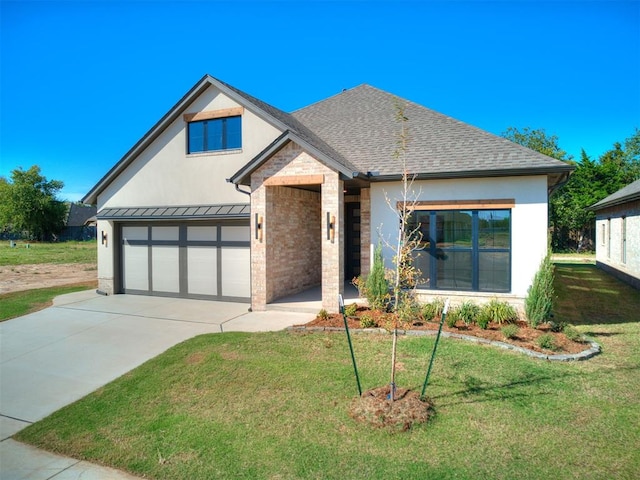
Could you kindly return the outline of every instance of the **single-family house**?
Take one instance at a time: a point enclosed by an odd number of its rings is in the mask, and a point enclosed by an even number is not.
[[[105,293],[128,293],[251,302],[253,310],[263,310],[276,299],[321,284],[322,306],[331,312],[338,309],[338,294],[354,276],[368,273],[374,248],[380,239],[393,240],[400,225],[392,207],[401,197],[403,166],[394,154],[401,125],[396,118],[398,104],[403,106],[407,129],[406,168],[414,176],[414,220],[423,234],[422,250],[415,260],[422,273],[420,293],[444,296],[498,296],[521,302],[547,250],[547,195],[568,178],[571,166],[424,107],[368,85],[360,85],[288,114],[207,74],[177,102],[90,191],[82,201],[98,205],[98,288]],[[390,268],[393,252],[386,246],[383,253]]]
[[[640,179],[617,191],[590,207],[596,213],[596,265],[611,274],[640,290]]]
[[[96,215],[96,205],[87,205],[75,203],[70,203],[64,228],[58,237],[60,241],[75,240],[80,241],[94,239],[96,238],[96,226],[90,222],[90,219]]]

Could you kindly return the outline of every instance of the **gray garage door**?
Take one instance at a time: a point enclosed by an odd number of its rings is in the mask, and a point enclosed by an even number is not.
[[[195,222],[175,224],[122,224],[121,229],[121,280],[124,293],[249,302],[250,297],[250,258],[249,239],[250,229],[247,223],[202,223]]]

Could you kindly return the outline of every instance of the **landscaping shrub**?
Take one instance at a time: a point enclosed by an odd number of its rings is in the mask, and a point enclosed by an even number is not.
[[[582,336],[580,332],[574,327],[570,325],[565,325],[563,332],[567,338],[568,339],[575,342],[581,342],[582,340]]]
[[[366,313],[360,317],[360,327],[363,328],[373,328],[377,326],[376,322],[370,314]]]
[[[562,332],[563,332],[566,326],[567,326],[567,322],[561,321],[550,321],[549,323],[551,330],[552,331],[557,333]]]
[[[325,309],[321,309],[318,313],[317,317],[323,320],[327,320],[329,318],[329,314],[328,313]]]
[[[422,315],[424,320],[428,322],[434,320],[441,315],[444,307],[444,300],[438,297],[433,300],[432,302],[426,303],[422,306]]]
[[[371,271],[366,280],[364,292],[371,309],[386,310],[389,300],[389,285],[385,275],[385,271],[382,254],[382,247],[379,242],[374,253],[374,259]]]
[[[538,271],[535,275],[532,284],[529,288],[525,300],[525,311],[527,319],[531,327],[536,328],[542,323],[547,322],[551,317],[553,307],[554,295],[554,289],[553,285],[554,277],[554,266],[551,260],[551,249],[549,248],[547,254],[541,263]]]
[[[490,313],[487,309],[481,308],[477,317],[476,318],[476,322],[479,328],[486,330],[491,320]]]
[[[481,307],[479,316],[482,316],[487,318],[489,322],[492,321],[500,324],[517,322],[518,318],[517,312],[514,307],[506,302],[502,302],[495,299],[493,299]]]
[[[356,303],[351,303],[353,304],[346,305],[344,308],[344,314],[349,317],[354,316],[356,315],[358,307]]]
[[[454,308],[449,308],[449,310],[446,317],[446,325],[450,328],[454,328],[456,324],[456,323],[460,318],[459,313],[460,311],[460,307],[452,307]]]
[[[501,329],[502,334],[504,335],[505,339],[511,339],[516,337],[519,331],[519,327],[517,325],[513,324],[504,325]]]
[[[558,349],[553,335],[549,333],[545,333],[539,337],[536,341],[537,345],[541,348],[554,351]]]
[[[470,325],[474,323],[480,311],[480,307],[474,303],[470,301],[465,301],[459,306],[458,313],[459,317],[466,325]]]

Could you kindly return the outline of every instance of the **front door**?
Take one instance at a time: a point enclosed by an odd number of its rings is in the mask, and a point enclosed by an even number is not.
[[[359,202],[350,202],[345,204],[345,245],[344,249],[345,259],[345,279],[348,283],[355,277],[360,276],[360,248],[361,244],[360,231],[360,222],[361,218]]]

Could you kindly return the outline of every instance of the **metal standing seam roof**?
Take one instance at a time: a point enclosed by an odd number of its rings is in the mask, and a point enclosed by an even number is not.
[[[125,207],[105,208],[98,212],[97,217],[100,220],[174,220],[197,219],[248,219],[250,216],[250,204],[222,204],[220,205],[206,205],[170,207],[163,206],[153,207]]]
[[[590,207],[588,208],[591,210],[598,210],[636,200],[640,200],[640,179],[639,179],[608,196]]]

